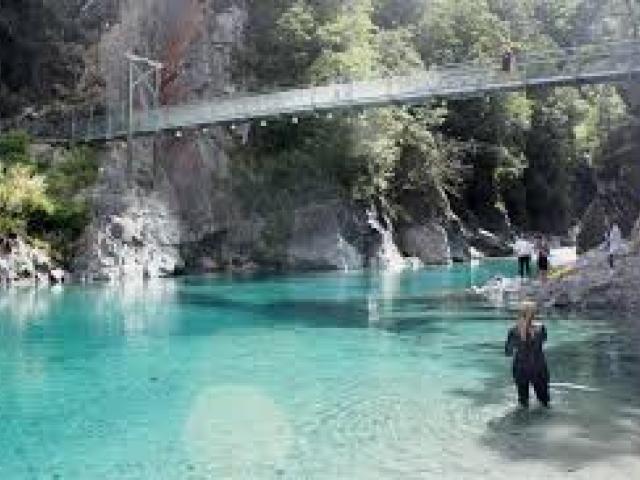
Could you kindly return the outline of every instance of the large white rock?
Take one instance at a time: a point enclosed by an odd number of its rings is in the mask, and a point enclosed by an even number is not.
[[[49,272],[49,277],[52,283],[60,284],[65,282],[67,278],[67,274],[64,270],[60,269],[54,269]]]
[[[148,278],[171,276],[182,263],[179,252],[180,238],[180,221],[169,199],[163,197],[157,192],[147,192],[133,189],[117,194],[106,184],[101,184],[98,188],[94,205],[95,212],[94,219],[85,232],[73,265],[78,277],[98,281],[136,281]]]
[[[113,238],[120,240],[126,243],[131,243],[136,240],[140,240],[141,229],[139,224],[129,217],[120,217],[114,216],[110,218],[110,223],[109,232]]]

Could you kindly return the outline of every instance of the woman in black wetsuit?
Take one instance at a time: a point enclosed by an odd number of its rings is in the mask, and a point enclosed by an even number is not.
[[[544,325],[533,323],[535,316],[535,305],[531,302],[525,302],[516,325],[509,330],[505,346],[505,355],[514,356],[513,365],[513,375],[518,393],[518,400],[521,406],[528,407],[529,403],[529,387],[532,383],[537,398],[542,405],[549,407],[550,400],[549,387],[549,373],[543,349],[543,344],[547,338],[547,332]]]

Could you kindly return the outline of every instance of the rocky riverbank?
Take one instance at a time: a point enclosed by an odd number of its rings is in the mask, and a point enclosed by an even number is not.
[[[29,244],[19,237],[12,236],[7,238],[0,238],[0,286],[29,286],[59,284],[70,281],[69,273],[58,267],[45,250]]]
[[[556,133],[577,130],[555,125],[555,118],[565,118],[562,101],[551,101],[553,95],[521,100],[533,104],[508,121],[495,113],[513,110],[502,97],[460,102],[406,112],[395,108],[337,114],[273,118],[252,122],[208,125],[136,138],[127,143],[117,140],[90,146],[100,170],[90,181],[62,196],[87,198],[86,211],[64,244],[65,263],[78,280],[121,281],[215,271],[282,270],[352,270],[371,266],[390,269],[468,261],[473,258],[511,255],[511,237],[523,230],[541,230],[562,236],[583,214],[583,207],[592,203],[579,227],[579,246],[593,247],[609,219],[617,218],[625,235],[636,215],[638,175],[630,175],[636,156],[616,147],[633,143],[635,126],[613,140],[615,157],[602,185],[596,183],[591,165],[573,184],[564,178],[568,147],[578,152],[574,141]],[[81,123],[106,112],[112,128],[125,126],[125,104],[144,116],[147,108],[191,104],[274,85],[343,78],[342,70],[352,71],[354,80],[365,74],[347,64],[334,71],[333,46],[317,32],[339,30],[356,18],[371,25],[360,30],[383,33],[387,29],[368,8],[342,9],[334,20],[313,7],[314,2],[297,2],[285,10],[282,2],[145,0],[87,5],[96,24],[87,25],[81,60],[73,76],[79,98],[59,109],[30,107],[4,127],[25,128],[45,138],[58,138],[71,125],[67,113]],[[408,44],[390,50],[413,52],[391,62],[386,49],[376,50],[389,39],[372,35],[353,51],[371,52],[371,71],[410,71],[433,63],[434,58],[421,58],[423,47]],[[125,89],[130,72],[122,52],[135,52],[163,63],[157,98],[144,88]],[[54,269],[37,259],[40,253],[22,253],[5,261],[8,279],[49,277]],[[45,241],[61,228],[49,221],[31,233],[25,226],[42,224],[37,218],[17,231]],[[57,177],[75,185],[78,169],[68,168]],[[301,64],[289,70],[291,51],[304,52]],[[301,18],[311,41],[297,41]],[[54,135],[44,135],[43,124],[54,124]],[[41,161],[25,158],[24,163],[40,165]],[[619,205],[629,207],[616,216]],[[348,28],[341,37],[352,38]],[[29,217],[27,207],[19,215]]]
[[[497,303],[513,304],[524,299],[534,299],[542,308],[555,308],[609,312],[624,315],[634,315],[640,313],[640,220],[639,218],[628,241],[624,252],[615,257],[613,268],[609,264],[608,253],[601,247],[592,250],[580,256],[574,265],[557,269],[546,281],[536,280],[528,282],[522,282],[517,279],[494,279],[484,286],[474,289],[473,293]]]

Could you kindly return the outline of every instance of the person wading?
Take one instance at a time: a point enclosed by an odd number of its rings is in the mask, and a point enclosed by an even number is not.
[[[518,395],[518,402],[522,407],[527,408],[529,404],[529,395],[530,385],[533,385],[536,396],[540,403],[546,407],[550,407],[549,381],[550,377],[543,349],[543,344],[547,339],[546,327],[541,324],[534,324],[536,310],[533,302],[524,302],[516,325],[509,330],[505,346],[505,356],[513,356],[512,372]]]

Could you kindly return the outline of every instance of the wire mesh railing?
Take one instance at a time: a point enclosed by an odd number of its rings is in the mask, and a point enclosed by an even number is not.
[[[537,85],[544,86],[618,81],[640,73],[640,40],[585,45],[561,49],[514,54],[512,63],[507,70],[499,59],[469,62],[439,66],[402,75],[381,77],[377,79],[243,93],[212,98],[188,104],[169,106],[148,110],[133,110],[130,116],[127,104],[117,104],[90,108],[74,112],[52,129],[41,122],[29,132],[34,136],[66,139],[76,141],[108,140],[113,138],[208,125],[272,117],[347,108],[377,106],[397,103],[401,104],[420,103],[431,98],[475,95],[521,89]]]

